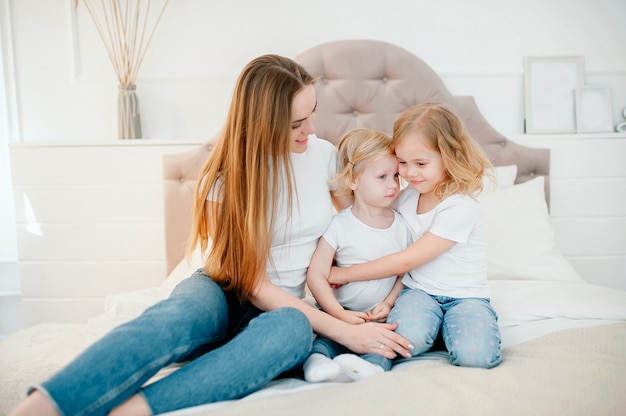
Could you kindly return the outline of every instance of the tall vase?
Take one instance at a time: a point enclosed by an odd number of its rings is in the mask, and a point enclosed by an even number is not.
[[[140,114],[138,100],[136,93],[136,86],[133,84],[119,85],[118,108],[118,135],[119,139],[141,139],[141,131]]]

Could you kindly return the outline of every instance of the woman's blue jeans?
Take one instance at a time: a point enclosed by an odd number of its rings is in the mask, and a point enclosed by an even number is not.
[[[147,309],[141,316],[110,331],[39,388],[52,399],[62,415],[105,415],[137,393],[142,394],[154,414],[212,402],[240,398],[259,389],[285,371],[302,364],[310,353],[313,337],[311,325],[303,313],[293,308],[285,308],[263,313],[249,303],[240,304],[235,295],[225,292],[200,270],[180,283],[168,298]],[[143,388],[144,383],[164,367],[172,363],[190,361],[171,374]]]
[[[501,361],[501,339],[500,332],[497,322],[497,315],[488,299],[478,298],[455,298],[430,295],[421,290],[408,288],[403,290],[391,311],[387,320],[388,323],[398,323],[397,332],[409,340],[415,347],[412,351],[413,357],[431,349],[438,336],[442,337],[449,355],[451,363],[458,366],[489,368],[497,366]]]

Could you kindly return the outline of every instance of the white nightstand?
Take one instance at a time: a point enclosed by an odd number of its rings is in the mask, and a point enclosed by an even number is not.
[[[531,147],[551,148],[551,205],[550,210],[560,250],[588,282],[626,290],[626,133],[598,133],[596,134],[522,135],[509,137],[516,142]]]
[[[105,295],[157,286],[166,278],[163,204],[162,155],[183,152],[200,144],[170,140],[143,139],[139,140],[112,140],[108,142],[24,142],[9,145],[15,203],[16,229],[24,327],[45,321],[84,322],[89,317],[103,313]]]

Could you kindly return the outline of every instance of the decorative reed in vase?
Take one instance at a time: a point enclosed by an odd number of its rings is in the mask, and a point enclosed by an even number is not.
[[[152,7],[152,0],[147,0],[76,0],[76,7],[82,1],[85,5],[91,17],[102,40],[115,71],[119,83],[118,108],[118,138],[123,139],[136,139],[141,138],[141,126],[138,99],[136,93],[136,83],[137,75],[146,51],[169,0],[163,0],[160,9]]]

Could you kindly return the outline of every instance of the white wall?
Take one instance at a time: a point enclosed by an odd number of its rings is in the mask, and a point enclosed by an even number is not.
[[[235,77],[250,58],[270,52],[292,56],[322,42],[346,38],[373,38],[398,44],[419,56],[435,69],[454,93],[473,95],[487,119],[504,134],[523,133],[523,57],[547,55],[585,55],[587,83],[612,86],[615,119],[626,104],[626,26],[620,18],[626,17],[626,3],[622,0],[477,0],[470,2],[459,0],[350,0],[334,1],[235,0],[227,2],[214,0],[171,0],[139,72],[138,89],[145,138],[200,139],[209,137],[221,126]],[[77,139],[82,140],[115,139],[117,84],[112,67],[83,4],[74,9],[74,0],[3,0],[10,5],[15,63],[20,136],[10,139],[28,141]],[[152,0],[155,5],[164,0]]]
[[[622,122],[621,109],[626,107],[626,1],[622,0],[418,0],[289,0],[171,0],[139,72],[138,89],[144,138],[200,141],[211,137],[221,126],[236,76],[249,60],[261,54],[272,53],[294,56],[312,46],[337,39],[370,38],[395,43],[420,57],[439,73],[450,90],[458,95],[473,95],[486,118],[505,135],[521,135],[524,126],[523,56],[583,55],[585,59],[585,83],[611,87],[614,123]],[[17,257],[15,252],[14,215],[7,200],[11,193],[7,153],[7,142],[115,142],[117,135],[117,84],[112,67],[84,6],[74,7],[75,0],[0,0],[0,44],[2,55],[0,74],[0,225],[0,261],[14,261]],[[0,284],[9,276],[0,269]],[[152,0],[155,6],[164,0]]]
[[[0,338],[22,326],[22,322],[19,317],[20,305],[20,288],[19,271],[17,263],[17,253],[15,220],[9,163],[8,144],[14,128],[16,124],[9,111],[13,109],[13,83],[8,81],[13,80],[11,46],[9,41],[10,37],[10,22],[6,13],[1,12],[6,6],[4,2],[0,0],[0,51],[4,52],[0,56]]]

